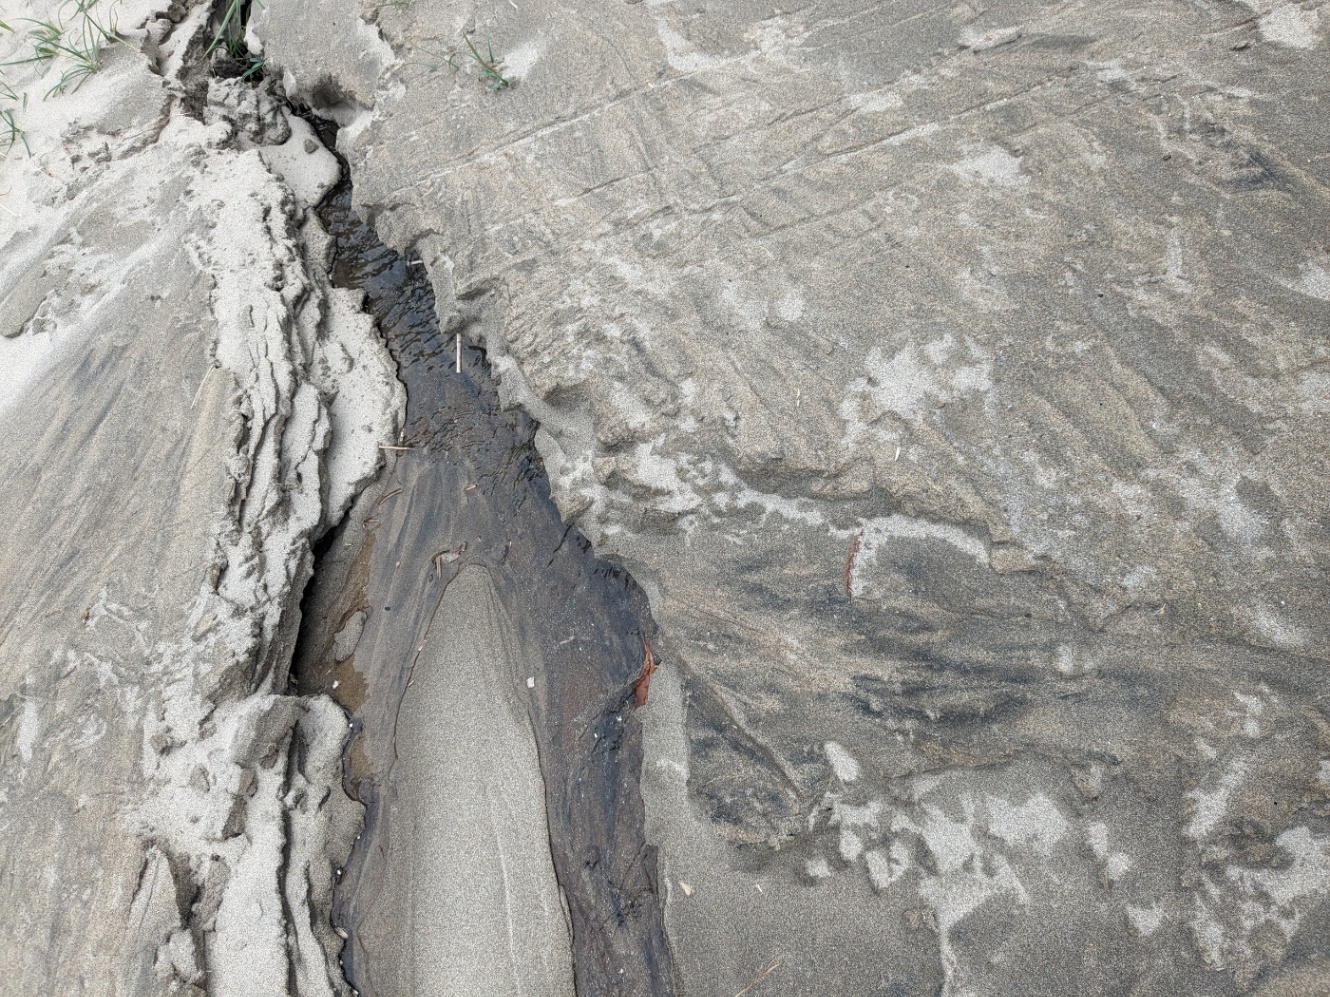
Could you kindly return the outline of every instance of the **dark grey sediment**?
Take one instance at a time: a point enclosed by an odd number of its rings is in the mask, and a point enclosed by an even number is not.
[[[526,705],[544,782],[550,853],[570,921],[577,994],[673,994],[656,880],[656,851],[645,842],[641,791],[642,733],[632,694],[654,626],[645,595],[624,570],[596,558],[589,542],[557,513],[533,438],[537,427],[523,411],[502,406],[483,351],[465,339],[465,321],[441,331],[433,292],[423,266],[386,248],[351,209],[351,188],[345,178],[319,210],[334,241],[333,279],[336,286],[360,289],[396,362],[408,396],[406,427],[381,477],[320,549],[322,569],[308,593],[295,672],[302,694],[329,693],[350,711],[354,733],[346,751],[346,790],[366,806],[366,826],[337,889],[334,918],[350,937],[342,958],[348,979],[361,993],[373,996],[375,955],[358,929],[385,873],[388,831],[403,788],[394,777],[398,715],[409,686],[421,675],[420,650],[449,588],[468,567],[484,572],[507,619],[520,665],[506,677]],[[361,628],[352,654],[334,639],[349,624]],[[461,335],[460,369],[454,336]]]

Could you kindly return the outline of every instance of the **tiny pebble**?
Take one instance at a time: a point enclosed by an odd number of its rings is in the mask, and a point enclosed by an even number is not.
[[[526,681],[527,687],[530,689],[534,688],[535,684],[534,676],[529,676]]]

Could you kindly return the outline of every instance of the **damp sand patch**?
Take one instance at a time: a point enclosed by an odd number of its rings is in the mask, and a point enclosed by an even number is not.
[[[481,978],[533,993],[672,993],[651,847],[644,842],[640,791],[641,731],[633,706],[653,623],[642,591],[622,570],[595,557],[588,542],[557,514],[533,439],[537,427],[522,411],[503,407],[484,353],[467,339],[465,318],[440,330],[433,288],[421,261],[391,252],[352,213],[350,185],[343,185],[320,210],[335,243],[334,282],[363,292],[408,389],[407,419],[400,438],[384,446],[388,468],[324,545],[305,613],[296,668],[302,693],[328,692],[350,712],[353,735],[346,754],[347,791],[366,805],[366,825],[338,887],[335,917],[349,939],[342,960],[351,985],[372,997],[412,993],[425,984],[463,991]]]

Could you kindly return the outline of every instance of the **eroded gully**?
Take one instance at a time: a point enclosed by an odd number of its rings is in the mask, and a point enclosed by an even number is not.
[[[573,980],[578,995],[673,993],[655,876],[656,856],[643,834],[641,729],[632,702],[653,626],[644,594],[623,570],[599,560],[576,529],[562,523],[533,443],[535,425],[523,412],[503,408],[483,352],[466,341],[465,326],[440,330],[426,268],[385,248],[351,210],[351,186],[345,177],[319,210],[335,241],[334,284],[362,291],[409,393],[405,431],[386,453],[386,468],[321,547],[318,567],[303,605],[304,621],[294,667],[301,693],[329,693],[349,711],[353,732],[346,754],[345,788],[366,806],[366,825],[338,885],[333,919],[349,938],[342,959],[349,983],[367,997],[462,991],[482,979],[493,992],[565,993]]]

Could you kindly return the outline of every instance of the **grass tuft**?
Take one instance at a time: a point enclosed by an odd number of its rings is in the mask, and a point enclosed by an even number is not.
[[[245,36],[253,1],[262,4],[262,0],[225,0],[225,5],[221,10],[220,18],[210,43],[203,54],[209,58],[220,49],[225,52],[229,66],[214,66],[214,72],[223,76],[235,76],[244,81],[261,76],[265,69],[265,59],[250,52]]]
[[[482,56],[469,35],[463,34],[463,40],[467,48],[465,55],[473,61],[480,69],[481,77],[489,83],[493,92],[513,86],[513,81],[501,73],[497,67],[498,63],[494,55],[491,43],[487,40],[487,56]],[[455,60],[463,53],[455,53],[448,58],[448,65],[455,71],[459,68]]]
[[[15,24],[27,24],[27,39],[31,46],[31,54],[3,63],[0,67],[38,63],[68,63],[56,83],[45,95],[49,98],[72,87],[75,91],[85,78],[100,69],[102,48],[120,40],[113,13],[104,24],[95,8],[100,0],[67,0],[59,9],[56,20],[17,19]],[[0,91],[0,96],[14,97],[12,87],[0,80],[6,93]],[[17,34],[18,28],[0,21],[0,29]]]
[[[220,47],[224,46],[230,55],[238,57],[247,51],[243,39],[245,27],[246,3],[242,0],[229,0],[223,11],[221,21],[204,55],[209,56]]]
[[[13,108],[0,109],[0,141],[7,142],[3,154],[6,159],[17,143],[21,142],[26,152],[31,158],[31,151],[25,133],[16,121]]]

